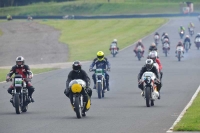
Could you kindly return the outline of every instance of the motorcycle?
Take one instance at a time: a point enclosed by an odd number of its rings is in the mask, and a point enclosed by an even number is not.
[[[12,93],[13,103],[12,101],[13,107],[15,107],[16,114],[20,114],[22,112],[27,112],[28,108],[28,104],[31,102],[29,97],[28,96],[28,89],[26,87],[27,85],[25,81],[29,80],[31,79],[23,78],[22,75],[16,74],[12,80],[12,78],[8,81],[13,81],[13,85],[14,89],[13,88]]]
[[[188,52],[189,48],[189,42],[185,42],[185,46],[186,54]]]
[[[167,42],[166,41],[163,45],[163,53],[164,51],[166,58],[169,50],[169,43]]]
[[[115,43],[114,43],[112,44],[111,45],[110,50],[112,55],[113,55],[114,58],[118,52],[118,49]]]
[[[106,84],[105,86],[106,82],[105,75],[105,71],[108,71],[106,69],[102,69],[98,68],[99,69],[94,69],[90,70],[95,72],[95,74],[96,78],[95,76],[96,80],[96,88],[99,100],[100,99],[102,98],[106,95],[104,94],[106,91]]]
[[[181,59],[183,56],[183,47],[182,46],[178,46],[177,49],[177,55],[178,61],[181,61]]]
[[[192,36],[194,33],[194,29],[195,28],[191,27],[189,29],[190,36]]]
[[[140,46],[138,46],[136,51],[138,60],[140,61],[142,57],[143,48]]]
[[[199,37],[195,39],[195,43],[198,50],[199,50],[200,46],[200,38]]]
[[[156,46],[158,45],[159,37],[158,35],[155,35],[154,38]]]
[[[86,116],[85,112],[89,110],[90,108],[90,100],[89,98],[87,104],[85,101],[84,103],[84,98],[82,94],[80,93],[85,89],[86,85],[85,81],[84,81],[80,79],[74,79],[76,80],[72,80],[69,84],[69,86],[73,95],[73,110],[75,111],[77,118],[82,118],[82,116]]]
[[[180,35],[181,40],[182,39],[184,35],[184,31],[182,29],[181,32],[179,33]]]
[[[154,82],[156,78],[154,73],[150,72],[145,72],[142,76],[142,82],[141,82],[144,86],[144,97],[146,101],[146,105],[147,107],[154,106],[154,102],[157,98],[158,100],[159,94],[157,90],[157,87],[154,83]]]

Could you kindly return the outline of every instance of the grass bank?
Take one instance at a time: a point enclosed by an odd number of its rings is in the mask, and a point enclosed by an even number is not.
[[[59,20],[52,21],[54,20],[44,21],[40,22],[40,23],[49,25],[61,31],[60,42],[67,44],[69,48],[69,61],[80,60],[89,60],[93,59],[96,55],[96,52],[100,50],[104,51],[104,53],[108,55],[109,53],[109,46],[112,40],[115,38],[118,40],[118,45],[120,49],[121,49],[129,45],[146,35],[154,31],[163,24],[167,22],[169,20],[165,19],[155,18],[157,19],[127,19],[93,20],[65,20],[57,21]]]
[[[43,68],[41,69],[32,69],[30,70],[34,73],[32,74],[37,74],[50,71],[58,69],[56,68]],[[7,73],[8,74],[10,70],[10,69],[0,69],[0,82],[5,81]]]
[[[16,15],[35,15],[39,16],[44,15],[65,15],[69,14],[80,15],[93,15],[114,14],[127,14],[156,13],[180,13],[180,2],[182,2],[182,0],[170,0],[170,2],[162,0],[158,1],[159,0],[152,0],[152,2],[145,0],[110,0],[111,2],[109,3],[105,0],[79,0],[77,1],[68,2],[56,3],[52,2],[48,3],[41,3],[33,4],[26,6],[17,6],[2,8],[0,8],[0,16],[7,16],[7,14]],[[200,11],[200,1],[196,0],[192,0],[194,1],[194,10],[196,11]]]
[[[192,104],[182,118],[178,124],[174,127],[174,131],[200,131],[200,92],[197,97],[195,99]]]

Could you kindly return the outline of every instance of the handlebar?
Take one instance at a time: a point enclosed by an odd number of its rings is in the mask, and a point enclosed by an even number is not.
[[[97,70],[95,69],[91,68],[93,69],[89,69],[90,72]],[[110,69],[102,69],[105,71],[110,71]]]

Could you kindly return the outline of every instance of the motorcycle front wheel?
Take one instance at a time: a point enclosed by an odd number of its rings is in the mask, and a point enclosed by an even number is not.
[[[75,97],[74,107],[76,107],[74,109],[76,113],[77,118],[81,118],[82,116],[82,112],[79,99],[81,99],[79,97]]]
[[[146,87],[145,90],[146,106],[149,107],[150,107],[151,99],[151,98],[150,94],[151,95],[150,87]]]

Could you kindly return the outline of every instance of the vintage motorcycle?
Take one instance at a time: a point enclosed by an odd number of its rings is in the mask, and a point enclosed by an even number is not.
[[[90,108],[90,100],[89,98],[87,103],[85,102],[84,101],[84,97],[81,92],[85,90],[86,86],[86,85],[85,81],[84,81],[80,79],[74,79],[76,80],[72,80],[69,84],[69,88],[70,88],[73,95],[73,104],[72,106],[74,111],[75,111],[77,118],[82,118],[82,116],[86,116],[85,112],[89,110]]]
[[[30,82],[30,79],[24,78],[23,79],[22,75],[16,74],[13,78],[13,80],[11,77],[9,81],[13,81],[13,85],[14,89],[13,88],[12,93],[13,103],[12,101],[13,107],[15,107],[16,114],[20,114],[22,112],[27,112],[28,108],[28,105],[31,101],[28,95],[28,89],[26,87],[27,83],[26,85],[25,79],[27,81],[29,80]]]
[[[155,34],[154,39],[156,46],[158,45],[159,37],[160,36],[156,35]]]
[[[190,27],[189,30],[190,36],[193,36],[194,32],[194,28],[192,27]]]
[[[199,50],[200,46],[200,38],[199,37],[195,39],[195,44],[198,50]]]
[[[98,96],[99,99],[103,98],[105,95],[104,93],[106,92],[106,84],[105,73],[107,70],[106,69],[102,69],[98,68],[99,69],[94,69],[90,70],[95,72],[95,74],[96,78],[95,76],[96,80],[96,89]]]
[[[152,72],[145,72],[142,76],[142,82],[141,82],[144,86],[144,97],[146,101],[146,105],[147,107],[154,106],[154,102],[157,98],[158,100],[159,94],[157,90],[157,87],[154,82],[155,82],[156,78],[154,73]]]
[[[179,33],[180,35],[181,40],[182,39],[184,35],[184,31],[182,29],[181,32]]]
[[[110,49],[111,53],[113,56],[114,58],[118,52],[118,49],[115,43],[112,43]]]
[[[178,46],[176,50],[177,54],[178,61],[181,61],[181,59],[183,56],[183,50],[184,52],[183,47],[179,46]]]
[[[141,60],[142,56],[143,48],[140,46],[138,46],[136,50],[136,53],[138,54],[136,54],[139,61]]]
[[[169,43],[168,42],[164,42],[163,47],[163,51],[166,57],[167,57],[169,50]]]
[[[189,48],[189,42],[188,41],[184,43],[186,44],[184,44],[186,53],[188,52]]]

